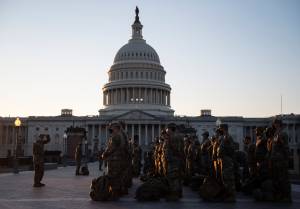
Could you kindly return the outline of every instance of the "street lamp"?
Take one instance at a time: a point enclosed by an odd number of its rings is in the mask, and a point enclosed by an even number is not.
[[[21,120],[17,117],[15,121],[14,120],[14,124],[17,130],[16,135],[15,145],[14,150],[14,161],[13,159],[14,163],[13,161],[14,167],[14,173],[17,174],[19,173],[18,167],[17,152],[17,148],[19,133],[19,128],[21,125]]]
[[[63,166],[66,167],[66,159],[67,145],[67,138],[68,136],[66,132],[63,134],[63,157],[62,162],[63,160]]]

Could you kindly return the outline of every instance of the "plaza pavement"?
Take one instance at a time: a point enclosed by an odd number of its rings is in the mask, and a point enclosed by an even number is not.
[[[252,199],[239,194],[236,203],[208,203],[201,200],[195,192],[193,192],[188,188],[184,188],[183,198],[177,202],[167,202],[163,200],[156,202],[137,202],[134,198],[134,194],[139,182],[136,178],[134,184],[130,190],[128,195],[115,202],[93,202],[89,197],[90,188],[89,187],[92,179],[100,175],[100,173],[97,169],[97,163],[89,164],[90,176],[74,176],[75,167],[71,166],[60,168],[56,170],[52,170],[46,171],[43,182],[47,185],[41,188],[32,188],[33,178],[33,171],[27,171],[17,174],[10,173],[0,174],[0,209],[74,209],[100,209],[104,208],[119,209],[148,209],[172,209],[178,209],[180,208],[189,209],[223,208],[221,209],[232,208],[250,209],[259,208],[300,208],[300,185],[293,185],[293,203],[289,204],[277,203],[262,203],[256,202]]]

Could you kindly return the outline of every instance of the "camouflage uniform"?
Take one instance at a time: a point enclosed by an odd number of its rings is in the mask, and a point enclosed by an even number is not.
[[[121,132],[119,133],[112,133],[111,137],[109,138],[108,145],[105,151],[102,156],[104,160],[107,160],[108,174],[109,177],[111,181],[111,188],[113,192],[113,197],[117,198],[118,197],[122,194],[122,190],[124,181],[123,176],[126,163],[124,163],[124,158],[126,161],[125,148],[125,140]]]
[[[224,197],[223,197],[225,201],[235,201],[235,192],[236,194],[235,187],[234,164],[234,142],[232,137],[228,134],[224,134],[220,139],[220,145],[218,149],[217,150],[218,163],[220,166],[222,181],[225,191]]]
[[[76,169],[75,175],[80,175],[80,170],[82,158],[82,146],[83,145],[79,144],[76,146],[75,153]]]
[[[289,180],[288,169],[288,155],[289,151],[288,142],[288,135],[284,132],[281,130],[277,130],[275,133],[274,137],[271,144],[271,150],[270,154],[271,166],[272,177],[274,192],[274,196],[275,200],[280,201],[291,201],[291,185]]]
[[[265,180],[269,177],[268,172],[269,174],[268,167],[268,163],[267,156],[268,152],[267,145],[267,139],[264,137],[262,132],[263,130],[258,129],[259,131],[257,132],[259,132],[256,138],[256,139],[255,158],[256,162],[257,173],[258,177],[261,182]]]
[[[136,177],[140,175],[141,165],[142,150],[141,150],[140,146],[136,143],[134,143],[133,146],[132,159],[133,175],[136,176]]]
[[[194,141],[191,141],[189,144],[186,155],[186,160],[185,167],[186,165],[185,174],[188,181],[189,181],[193,175],[194,171],[194,163],[196,156],[195,158],[196,154],[196,149]]]
[[[170,188],[170,192],[168,196],[167,197],[168,200],[176,200],[182,196],[182,188],[181,181],[182,175],[183,155],[184,155],[183,150],[183,137],[182,137],[177,133],[173,131],[168,133],[168,138],[164,142],[165,149],[166,153],[165,160],[167,162],[167,166],[166,175],[169,181]]]
[[[201,145],[201,156],[202,160],[201,164],[202,170],[202,174],[207,176],[212,174],[212,148],[213,142],[211,142],[208,138],[204,138]]]
[[[41,183],[44,173],[44,145],[48,143],[50,140],[50,139],[49,135],[40,135],[38,140],[33,144],[33,154],[34,172],[35,170],[34,177],[34,185],[32,186],[37,187],[43,186],[45,185]],[[47,137],[46,138],[46,139],[43,138]]]
[[[249,178],[254,178],[256,176],[257,172],[256,162],[255,157],[255,151],[256,145],[252,143],[250,145],[249,143],[247,150],[246,148],[247,158],[247,164],[249,172]]]

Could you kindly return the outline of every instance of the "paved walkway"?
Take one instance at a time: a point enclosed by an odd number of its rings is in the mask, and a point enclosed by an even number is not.
[[[263,208],[276,208],[280,207],[291,208],[300,208],[300,185],[293,185],[293,204],[263,203],[258,203],[247,197],[239,195],[236,203],[208,203],[204,202],[193,192],[187,188],[184,189],[184,196],[179,202],[167,202],[163,201],[142,203],[138,202],[134,199],[134,195],[136,188],[139,183],[137,179],[134,180],[134,185],[130,190],[128,195],[115,202],[95,202],[90,200],[89,195],[90,189],[89,187],[92,179],[100,175],[100,173],[97,169],[97,163],[89,164],[90,176],[74,176],[75,167],[71,166],[54,170],[46,171],[43,182],[47,185],[41,188],[32,188],[33,178],[33,172],[29,171],[22,172],[18,174],[0,174],[0,209],[59,209],[69,208],[70,209],[108,208],[115,209],[124,209],[128,208],[133,209],[150,209],[171,208],[175,209],[179,208],[190,209],[220,208],[224,209],[229,208],[243,208],[243,209],[256,207]]]

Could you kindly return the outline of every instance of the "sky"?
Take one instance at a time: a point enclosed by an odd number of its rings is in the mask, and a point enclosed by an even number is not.
[[[102,106],[102,86],[109,81],[107,73],[119,48],[128,42],[130,38],[135,6],[139,6],[144,39],[159,53],[161,63],[166,71],[166,82],[172,86],[171,105],[177,115],[198,116],[201,109],[212,109],[212,115],[223,116],[266,117],[281,113],[281,94],[284,114],[300,114],[300,0],[173,0],[80,0],[0,0],[0,116],[40,116],[59,115],[62,108],[72,108],[75,116],[96,115]]]

